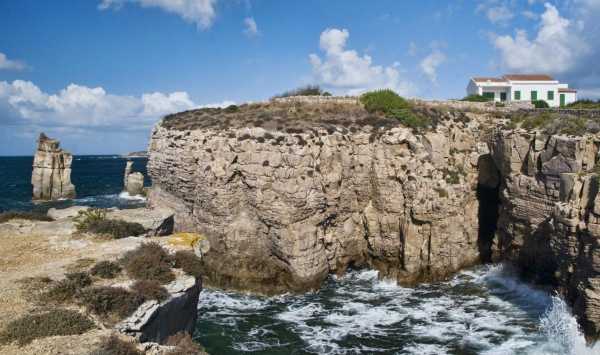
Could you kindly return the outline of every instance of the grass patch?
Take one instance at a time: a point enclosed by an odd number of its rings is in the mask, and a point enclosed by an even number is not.
[[[168,351],[168,355],[191,355],[206,354],[203,348],[198,344],[194,342],[189,334],[185,332],[179,332],[169,337],[166,340],[165,345],[175,347],[175,349],[169,352]]]
[[[185,273],[195,276],[196,278],[201,277],[202,273],[202,263],[201,259],[196,256],[193,252],[189,251],[180,250],[175,253],[173,257],[174,267],[182,269]]]
[[[145,301],[150,300],[156,300],[160,302],[166,300],[169,296],[168,291],[161,284],[156,281],[144,280],[137,280],[131,287],[132,291],[143,298]]]
[[[46,276],[42,277],[28,277],[17,281],[21,287],[21,293],[26,300],[33,302],[38,302],[42,294],[48,291],[49,288],[54,284],[54,280]]]
[[[129,276],[137,280],[154,280],[164,284],[174,281],[175,277],[171,269],[171,259],[165,250],[159,244],[150,242],[152,243],[144,243],[134,250],[128,252],[122,257],[120,261]]]
[[[133,313],[145,300],[139,295],[123,288],[117,287],[98,286],[96,287],[89,287],[80,291],[77,295],[77,299],[81,305],[85,306],[90,311],[97,315],[104,317],[116,316],[120,319],[125,318]]]
[[[88,274],[83,272],[67,273],[65,279],[59,281],[55,283],[45,292],[40,295],[39,302],[67,303],[74,299],[76,294],[82,289],[92,284],[92,280]]]
[[[579,109],[600,109],[600,100],[596,100],[596,101],[588,99],[581,99],[583,100],[578,100],[569,104],[565,106],[566,108]]]
[[[532,105],[533,104],[535,108],[541,109],[545,109],[550,107],[548,103],[546,101],[542,100],[534,100],[536,101],[532,101]]]
[[[24,316],[8,323],[0,334],[0,343],[7,344],[15,342],[21,346],[25,345],[31,342],[35,339],[63,335],[73,335],[82,334],[94,328],[94,323],[88,318],[76,311],[63,309],[55,309],[44,313]]]
[[[481,95],[469,95],[460,100],[462,101],[473,102],[488,102],[493,100],[493,98]]]
[[[79,259],[78,259],[74,262],[66,266],[65,269],[68,272],[78,272],[85,271],[96,262],[96,259],[90,258],[81,258]]]
[[[431,126],[431,121],[429,117],[416,113],[413,109],[412,105],[406,100],[390,89],[373,91],[363,94],[360,98],[361,103],[363,104],[367,112],[374,114],[376,113],[385,115],[387,117],[394,118],[404,125],[413,129],[422,129]]]
[[[132,343],[124,341],[114,334],[110,336],[104,338],[98,348],[91,352],[90,355],[143,355],[144,353],[138,350],[136,346]]]
[[[297,88],[292,90],[286,91],[281,94],[274,96],[274,98],[282,98],[296,96],[331,96],[331,94],[327,92],[322,90],[318,85],[308,85],[308,86]]]
[[[97,276],[104,279],[110,279],[114,278],[121,272],[122,268],[118,263],[109,261],[100,261],[93,266],[90,271],[90,275]]]
[[[84,211],[80,211],[78,215],[75,219],[75,226],[79,232],[86,232],[101,235],[106,235],[115,239],[119,239],[131,236],[137,236],[145,233],[145,229],[140,223],[134,223],[118,220],[108,219],[106,216],[106,210],[93,208]]]
[[[0,213],[0,223],[4,223],[12,220],[17,219],[33,221],[54,221],[54,219],[44,214],[33,212],[7,211],[7,212]]]

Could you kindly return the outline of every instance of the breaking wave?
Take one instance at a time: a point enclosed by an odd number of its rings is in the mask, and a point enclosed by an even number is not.
[[[196,337],[210,353],[229,354],[364,354],[443,354],[472,353],[493,355],[508,354],[561,354],[584,355],[600,353],[600,347],[589,348],[566,304],[560,298],[536,289],[520,281],[501,265],[480,267],[460,273],[449,281],[406,288],[389,281],[379,279],[376,270],[354,271],[342,277],[331,277],[319,292],[300,295],[286,295],[270,298],[265,298],[230,292],[204,290],[200,298],[198,327]]]

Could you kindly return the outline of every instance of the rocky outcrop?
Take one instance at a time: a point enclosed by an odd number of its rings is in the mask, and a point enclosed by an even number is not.
[[[555,135],[550,136],[537,132],[499,130],[491,137],[490,146],[495,164],[501,175],[501,206],[498,222],[498,238],[494,246],[494,255],[497,260],[509,260],[530,280],[556,288],[569,302],[589,339],[600,338],[600,208],[599,181],[597,165],[600,140],[592,136],[574,137]]]
[[[141,342],[163,343],[170,336],[183,331],[191,334],[194,330],[198,312],[197,311],[198,300],[201,289],[201,280],[190,276],[181,275],[174,281],[165,286],[170,295],[165,301],[159,302],[155,300],[151,300],[146,302],[139,307],[134,314],[121,322],[116,327],[117,330],[125,334],[133,336]]]
[[[34,158],[32,177],[31,182],[33,186],[33,200],[55,200],[63,198],[75,198],[75,188],[70,179],[72,159],[72,155],[59,147],[60,143],[56,140],[48,138],[44,133],[41,133],[37,141],[38,145]]]
[[[335,111],[295,102],[272,104],[268,107],[250,106],[231,113],[221,110],[191,111],[167,118],[155,127],[150,145],[149,172],[154,183],[148,199],[151,205],[169,207],[175,211],[175,229],[179,231],[200,232],[208,237],[212,249],[203,257],[208,284],[268,293],[317,288],[329,273],[343,273],[350,267],[370,266],[381,271],[381,275],[396,279],[403,284],[443,278],[464,267],[480,262],[478,180],[477,167],[481,156],[488,153],[486,144],[478,144],[486,118],[475,114],[436,110],[426,111],[436,120],[436,129],[419,135],[396,122],[370,116],[357,105],[335,103]]]
[[[144,177],[142,173],[138,172],[132,172],[133,161],[127,161],[124,176],[124,188],[127,193],[132,196],[141,195],[144,193]]]

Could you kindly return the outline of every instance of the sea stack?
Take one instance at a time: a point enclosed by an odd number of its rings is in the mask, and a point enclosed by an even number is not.
[[[72,154],[61,149],[59,141],[48,137],[42,132],[37,140],[38,144],[37,149],[34,159],[32,176],[33,194],[33,200],[55,200],[63,198],[74,198],[76,194],[75,187],[71,182],[70,176],[71,174]]]
[[[144,186],[144,177],[142,173],[138,172],[132,172],[132,168],[133,162],[131,161],[127,161],[124,177],[124,190],[132,196],[139,195],[143,194]]]

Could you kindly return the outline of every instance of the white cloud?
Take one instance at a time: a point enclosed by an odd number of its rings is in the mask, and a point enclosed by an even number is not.
[[[51,127],[56,128],[63,127],[87,129],[94,128],[140,130],[147,129],[162,116],[167,114],[198,107],[189,97],[186,92],[177,92],[166,94],[158,92],[140,95],[142,97],[114,95],[108,93],[101,87],[92,88],[74,84],[69,85],[55,94],[49,94],[44,92],[32,82],[20,80],[16,80],[12,82],[0,81],[0,117],[4,117],[0,124],[5,123]]]
[[[553,5],[545,3],[545,11],[541,16],[541,22],[537,35],[530,40],[525,30],[517,30],[516,35],[512,37],[508,35],[495,37],[494,44],[500,54],[502,65],[509,70],[520,72],[531,71],[558,74],[567,72],[577,65],[579,59],[588,53],[589,47],[581,38],[578,28],[569,20],[560,16],[559,12]]]
[[[445,54],[439,50],[435,49],[427,56],[420,62],[420,67],[423,72],[432,83],[437,84],[437,69],[441,64],[445,62],[446,58]]]
[[[505,26],[514,18],[514,14],[512,8],[513,3],[505,2],[497,0],[488,0],[479,4],[476,9],[476,12],[485,14],[489,21],[493,23],[493,24]]]
[[[526,10],[522,12],[522,15],[527,18],[532,20],[536,20],[540,17],[539,16],[538,14],[534,12],[529,10]]]
[[[102,0],[98,7],[101,11],[111,8],[118,9],[127,2],[136,3],[143,7],[152,7],[159,8],[167,12],[175,14],[187,21],[196,24],[199,29],[208,29],[213,23],[216,16],[216,12],[215,8],[217,0]]]
[[[402,95],[410,95],[415,91],[412,83],[400,79],[400,73],[395,65],[387,66],[373,65],[372,58],[368,55],[361,56],[354,50],[346,49],[349,32],[345,29],[330,28],[322,32],[320,36],[320,47],[324,54],[323,58],[316,54],[310,54],[309,59],[312,66],[314,78],[316,82],[329,88],[341,90],[349,94],[355,94],[371,89],[390,88]]]
[[[4,53],[0,52],[0,70],[22,70],[26,68],[25,64],[19,61],[13,60],[8,59],[8,58]]]
[[[254,37],[260,34],[259,30],[258,29],[256,21],[252,17],[248,17],[244,19],[244,24],[245,28],[243,32],[246,36],[250,37]]]

